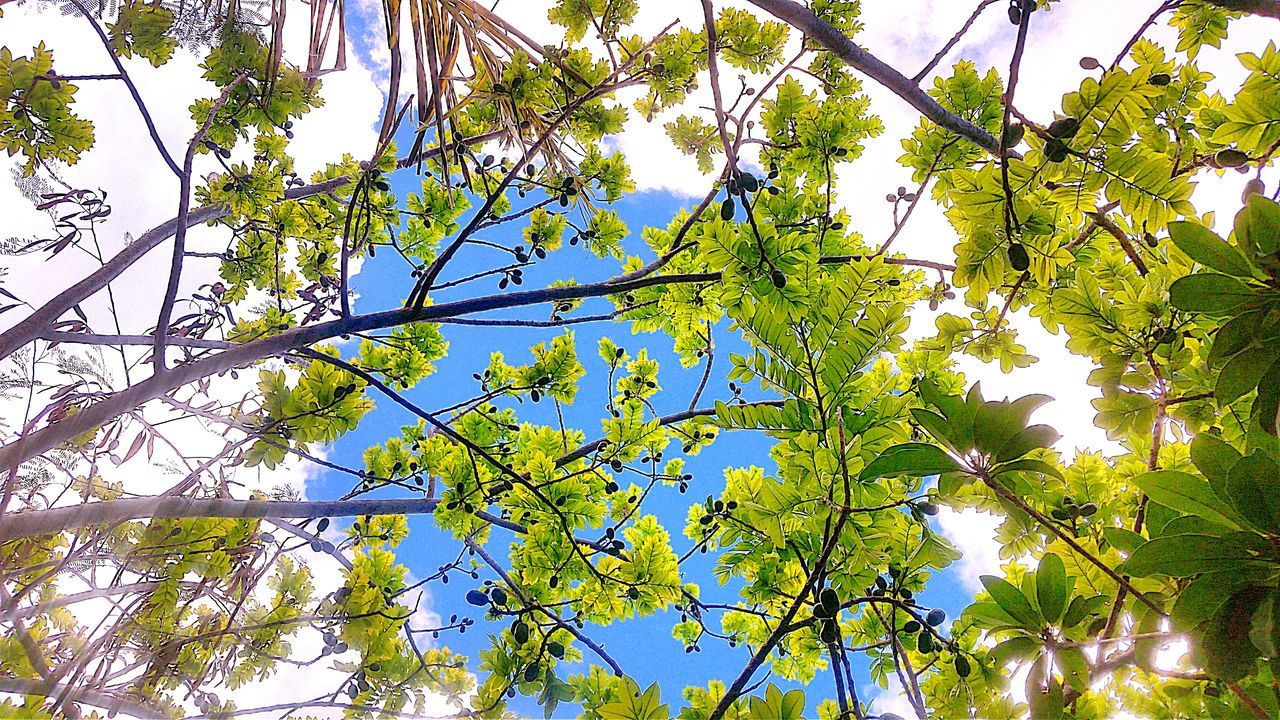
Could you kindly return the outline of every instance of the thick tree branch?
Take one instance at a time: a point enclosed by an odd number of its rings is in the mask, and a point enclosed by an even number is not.
[[[142,234],[101,267],[52,299],[28,316],[0,335],[0,359],[5,358],[39,337],[65,313],[104,287],[153,249],[175,234],[180,223],[179,218],[175,217]],[[316,184],[285,189],[284,199],[302,199],[332,192],[355,181],[350,176],[339,176]],[[190,227],[224,218],[230,210],[221,204],[195,208],[188,214],[186,226]],[[462,140],[446,147],[451,150],[455,147],[485,142],[505,136],[506,131],[498,130]],[[440,153],[441,148],[437,147],[425,152],[423,157],[432,157]],[[401,159],[397,166],[404,168],[413,164],[409,159]]]
[[[1280,19],[1280,0],[1209,0],[1209,2],[1225,9]]]
[[[625,293],[653,285],[715,282],[720,273],[694,273],[681,275],[649,276],[625,282],[608,281],[577,286],[564,286],[487,296],[418,308],[402,308],[306,326],[239,345],[232,349],[185,365],[180,365],[161,375],[155,375],[122,391],[107,396],[98,402],[36,432],[22,437],[0,448],[0,468],[11,468],[31,458],[190,382],[343,335],[499,309]]]
[[[0,518],[0,542],[94,525],[105,525],[141,519],[228,518],[246,518],[269,519],[276,518],[309,519],[366,515],[428,514],[434,511],[439,500],[423,498],[358,499],[334,501],[299,501],[249,500],[160,496],[103,501],[36,511],[7,514]]]
[[[167,720],[167,715],[159,710],[137,701],[125,700],[109,694],[86,689],[70,688],[58,686],[50,690],[37,680],[30,680],[0,677],[0,692],[24,695],[51,696],[55,693],[64,693],[70,702],[83,704],[108,710],[113,713],[122,712],[134,717],[147,720]]]
[[[821,44],[845,62],[890,90],[921,112],[926,117],[941,127],[966,138],[993,154],[997,152],[1000,143],[995,137],[972,123],[955,115],[943,107],[911,80],[895,69],[864,50],[838,30],[818,17],[806,7],[790,0],[749,0],[756,6],[798,29]]]

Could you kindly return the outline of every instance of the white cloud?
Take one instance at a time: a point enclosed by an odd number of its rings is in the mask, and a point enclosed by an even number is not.
[[[889,681],[888,689],[881,689],[868,701],[868,712],[881,716],[891,713],[905,719],[916,718],[917,714],[907,696],[904,687],[897,677],[893,676]]]
[[[963,552],[963,556],[953,569],[963,586],[973,592],[983,588],[978,577],[988,574],[1001,575],[999,553],[1000,545],[996,539],[996,530],[1002,521],[1002,517],[968,508],[958,511],[942,505],[937,520],[945,536]]]

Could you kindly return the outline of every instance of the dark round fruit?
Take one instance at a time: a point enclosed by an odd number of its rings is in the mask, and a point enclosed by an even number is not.
[[[1054,139],[1046,143],[1044,150],[1045,157],[1049,162],[1058,163],[1065,161],[1069,154],[1068,148],[1065,144],[1058,140]]]
[[[1217,152],[1214,157],[1218,165],[1222,167],[1236,168],[1245,165],[1249,160],[1249,156],[1245,153],[1235,148],[1226,148]]]
[[[832,588],[828,587],[820,591],[819,600],[820,604],[824,609],[833,614],[838,609],[840,604],[838,595]]]
[[[971,667],[968,659],[963,656],[958,655],[954,660],[954,667],[959,677],[964,678],[968,677],[971,671]]]
[[[721,203],[720,214],[722,220],[729,221],[733,219],[735,212],[735,205],[732,198],[728,198]]]
[[[1029,268],[1030,260],[1028,253],[1025,247],[1019,243],[1012,243],[1008,250],[1008,256],[1012,267],[1019,272],[1025,271]]]
[[[1025,135],[1025,126],[1020,123],[1015,122],[1008,125],[1003,135],[1005,148],[1011,148],[1019,144],[1023,139]]]
[[[1050,124],[1047,130],[1052,137],[1059,139],[1064,139],[1072,137],[1078,132],[1080,124],[1078,119],[1071,117],[1065,117],[1056,120]]]
[[[940,608],[931,610],[926,616],[926,622],[931,626],[936,626],[940,625],[946,620],[946,612]]]
[[[475,606],[483,606],[488,604],[488,596],[483,591],[476,589],[472,589],[467,592],[465,598],[468,603]]]
[[[917,649],[922,653],[931,653],[934,649],[933,637],[928,633],[920,633],[917,640]]]

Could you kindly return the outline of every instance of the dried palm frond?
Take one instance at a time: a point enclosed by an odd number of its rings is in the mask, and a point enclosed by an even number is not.
[[[439,141],[454,134],[452,125],[459,112],[470,103],[494,100],[500,129],[506,130],[507,144],[518,143],[522,137],[537,137],[550,130],[551,120],[535,110],[517,108],[503,101],[490,89],[499,81],[514,56],[523,53],[537,59],[548,59],[558,65],[567,77],[578,82],[577,92],[585,91],[588,85],[560,60],[558,56],[474,0],[384,0],[388,47],[391,53],[391,86],[383,121],[384,135],[390,131],[402,69],[402,40],[407,36],[411,38],[415,64],[417,132],[411,158],[421,151],[428,131]],[[558,141],[545,143],[541,153],[545,162],[553,167],[571,164]],[[401,32],[406,1],[410,33]]]

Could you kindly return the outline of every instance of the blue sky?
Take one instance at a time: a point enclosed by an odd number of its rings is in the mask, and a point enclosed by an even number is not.
[[[665,701],[680,706],[682,688],[718,679],[730,683],[750,656],[742,646],[733,649],[713,638],[705,638],[701,654],[689,655],[671,635],[671,627],[680,620],[678,611],[672,610],[589,631],[642,686],[659,680]],[[587,371],[574,404],[562,407],[566,424],[584,431],[588,438],[598,437],[609,393],[607,367],[594,352],[598,339],[606,335],[634,354],[643,347],[661,363],[660,392],[654,402],[661,415],[685,409],[701,377],[703,366],[681,369],[667,335],[632,334],[628,324],[591,323],[574,326],[579,355]],[[529,361],[529,347],[563,333],[564,329],[487,328],[447,325],[442,329],[450,344],[449,354],[437,364],[438,370],[406,395],[426,410],[443,408],[478,394],[478,384],[471,375],[488,364],[490,353],[499,351],[514,365]],[[674,487],[657,487],[646,502],[644,511],[657,515],[671,533],[674,552],[681,556],[693,543],[681,535],[689,505],[723,490],[723,468],[756,465],[772,472],[771,439],[755,433],[725,433],[709,448],[687,462],[694,479],[686,496]],[[480,583],[455,572],[447,585],[434,582],[430,590],[430,609],[446,619],[453,613],[477,619],[477,625],[464,634],[444,633],[438,642],[475,659],[489,644],[488,633],[507,625],[487,622],[464,599],[465,592]],[[400,306],[409,287],[405,263],[386,251],[367,261],[354,281],[361,313]],[[644,225],[666,227],[673,215],[691,202],[667,192],[648,191],[626,197],[614,206],[632,231],[624,246],[628,253],[652,257],[638,233]],[[347,466],[360,467],[363,449],[398,434],[401,426],[417,419],[388,401],[374,397],[380,408],[334,446],[330,459]],[[411,533],[398,555],[415,575],[422,578],[456,557],[459,543],[435,528],[429,517],[410,518]],[[603,279],[617,272],[616,262],[599,260],[581,246],[567,246],[525,271],[525,287],[542,287],[563,276],[566,267],[581,282]],[[742,339],[723,322],[715,328],[716,362],[700,408],[727,397],[728,354],[747,351]],[[718,588],[710,573],[715,554],[696,555],[684,564],[686,581],[701,582],[705,600],[732,603],[738,598],[734,584]],[[947,609],[949,616],[958,612],[972,597],[950,573],[942,573],[923,596],[921,601]],[[449,265],[442,282],[493,267],[497,250],[469,245]],[[349,477],[328,473],[308,489],[314,498],[336,497],[349,489]],[[556,425],[555,405],[547,402],[516,405],[523,421]],[[435,302],[497,291],[497,278],[488,278],[435,295]],[[515,222],[481,234],[478,238],[511,246],[520,243],[521,222]],[[809,689],[811,707],[824,698],[835,697],[831,674],[821,674]],[[418,190],[416,176],[404,171],[394,178],[395,190],[401,194]],[[534,307],[492,316],[546,319],[548,307]],[[517,711],[540,716],[541,710],[532,699],[520,696],[511,703]],[[863,700],[876,696],[855,659],[855,671]],[[497,532],[488,548],[500,558],[511,536]],[[562,664],[561,677],[586,670],[586,663]],[[604,300],[596,300],[597,310],[612,309]],[[673,444],[664,456],[670,458],[680,449]],[[481,580],[496,578],[483,567]],[[577,312],[591,313],[590,303]],[[531,196],[515,204],[538,200]]]

